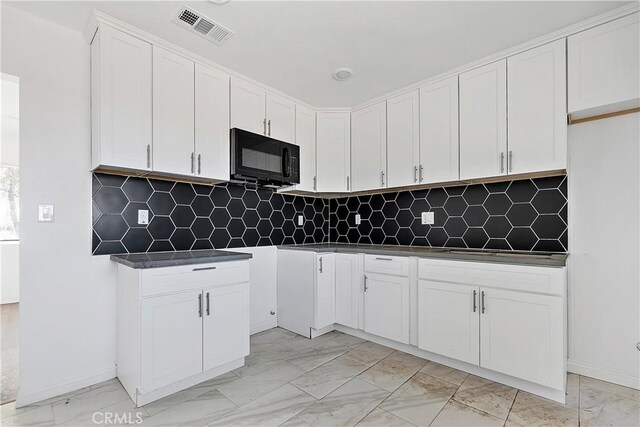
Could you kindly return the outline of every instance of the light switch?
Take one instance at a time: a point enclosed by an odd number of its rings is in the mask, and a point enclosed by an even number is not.
[[[50,223],[54,223],[54,204],[38,204],[38,222]]]
[[[421,224],[424,225],[431,225],[435,223],[434,216],[434,212],[422,212],[421,215]]]
[[[149,222],[149,214],[148,216],[149,211],[140,209],[139,211],[138,209],[138,224],[141,225],[147,225]]]
[[[304,219],[302,215],[298,215],[298,226],[303,226]]]
[[[361,215],[359,214],[355,214],[355,224],[357,225],[361,224]]]

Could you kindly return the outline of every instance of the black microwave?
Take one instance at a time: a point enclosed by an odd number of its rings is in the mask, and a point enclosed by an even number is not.
[[[300,183],[299,172],[299,157],[300,151],[299,146],[274,139],[237,128],[232,128],[230,136],[230,171],[232,180],[247,182],[252,182],[264,185],[286,186]]]

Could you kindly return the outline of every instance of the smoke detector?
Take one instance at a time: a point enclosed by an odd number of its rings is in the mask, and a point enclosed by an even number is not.
[[[173,21],[184,28],[193,32],[215,44],[221,46],[235,33],[229,29],[189,7],[183,5],[174,18]]]
[[[333,74],[333,78],[338,81],[343,81],[347,80],[351,78],[353,74],[353,70],[349,68],[343,67],[345,68],[339,68],[335,70]]]

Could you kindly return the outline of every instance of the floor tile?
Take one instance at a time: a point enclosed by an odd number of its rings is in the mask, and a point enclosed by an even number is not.
[[[349,351],[350,347],[335,347],[325,348],[311,347],[305,349],[296,351],[294,355],[286,359],[290,363],[306,371],[309,371],[318,367],[324,364]]]
[[[263,427],[272,426],[277,426],[287,421],[299,413],[312,404],[316,402],[314,398],[293,386],[289,384],[285,385],[233,411],[222,418],[209,425],[214,426],[259,426]]]
[[[578,410],[519,390],[507,419],[507,425],[512,426],[523,426],[574,427],[578,427]]]
[[[112,426],[121,426],[138,423],[149,417],[150,414],[143,408],[137,408],[131,399],[127,399],[114,405],[89,413],[84,414],[77,418],[62,424],[56,424],[59,426],[67,426],[71,427],[100,425],[100,424]]]
[[[290,357],[295,356],[296,352],[280,344],[274,344],[256,353],[252,353],[246,357],[244,366],[240,367],[233,371],[233,373],[241,377],[253,375],[276,365]]]
[[[144,420],[141,426],[190,426],[201,427],[223,416],[237,408],[237,406],[217,390],[212,390],[156,414]]]
[[[2,419],[0,424],[4,427],[23,426],[49,426],[54,425],[54,414],[51,404],[46,404],[25,412],[20,412],[13,416]]]
[[[442,410],[430,426],[437,427],[462,427],[466,426],[471,427],[499,427],[504,424],[504,420],[455,401],[451,400]]]
[[[259,333],[251,336],[251,344],[273,344],[288,340],[294,338],[298,335],[294,333],[285,329],[276,327]]]
[[[322,343],[317,346],[326,349],[330,348],[347,347],[352,348],[366,341],[357,337],[346,334],[341,333]]]
[[[423,373],[417,373],[397,390],[386,400],[380,406],[380,408],[397,416],[417,426],[428,426],[434,419],[446,404],[456,391],[457,386],[451,383],[436,378]]]
[[[68,397],[64,400],[60,400],[52,404],[56,424],[63,424],[79,417],[116,404],[130,399],[128,395],[122,386],[118,381],[112,381],[94,389]]]
[[[303,370],[286,362],[281,362],[278,364],[254,375],[246,376],[218,388],[221,392],[237,405],[241,406],[280,387],[290,381],[305,373]]]
[[[412,427],[413,425],[402,419],[390,413],[378,408],[376,408],[370,413],[361,421],[356,425],[359,427]]]
[[[311,426],[330,426],[334,427],[349,426],[353,426],[362,419],[370,412],[384,399],[390,394],[387,391],[355,378],[350,381],[319,401],[309,407],[299,414],[298,418]]]
[[[425,365],[427,361],[418,357],[397,351],[391,354],[364,372],[358,377],[362,380],[384,389],[393,392]]]
[[[293,350],[299,351],[314,347],[324,342],[343,334],[333,331],[311,339],[298,335],[290,339],[281,342],[281,344]]]
[[[310,427],[310,425],[303,420],[298,416],[295,416],[280,425],[280,427]]]
[[[345,356],[341,356],[291,381],[292,384],[305,392],[318,399],[322,398],[347,382],[367,369],[367,366]]]
[[[462,384],[469,374],[465,372],[440,364],[436,362],[430,361],[419,371],[435,377],[452,383],[458,385]]]
[[[565,406],[570,407],[575,409],[579,409],[579,395],[580,375],[571,373],[567,373],[567,379],[565,395]]]
[[[580,426],[600,426],[604,425],[627,426],[636,426],[640,425],[640,391],[591,378],[580,376]]]
[[[495,416],[505,421],[517,393],[517,389],[485,379],[473,375],[469,375],[454,396],[454,400]]]
[[[345,354],[345,356],[353,359],[365,365],[370,366],[375,364],[395,351],[393,349],[371,342],[364,342]]]

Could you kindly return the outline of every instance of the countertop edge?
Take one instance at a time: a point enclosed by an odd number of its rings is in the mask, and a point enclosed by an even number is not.
[[[195,258],[159,260],[131,261],[123,258],[119,255],[111,255],[109,260],[133,269],[147,269],[154,268],[173,267],[186,265],[205,264],[232,261],[239,261],[253,258],[252,254],[246,253],[233,253],[235,254]]]

